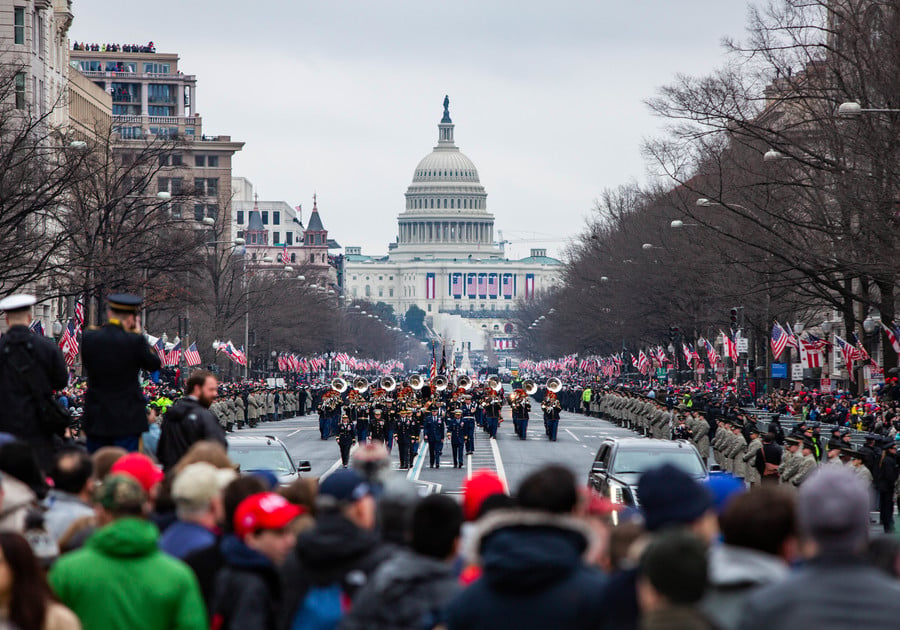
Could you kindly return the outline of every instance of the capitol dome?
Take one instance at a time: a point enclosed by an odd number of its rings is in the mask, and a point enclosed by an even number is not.
[[[479,179],[478,171],[474,164],[454,143],[454,125],[449,114],[449,99],[445,96],[443,117],[438,125],[439,135],[437,146],[417,164],[413,180],[406,192],[405,211],[398,216],[399,236],[391,256],[447,256],[454,257],[472,254],[492,256],[498,253],[493,243],[493,216],[487,212],[486,204],[487,194]]]

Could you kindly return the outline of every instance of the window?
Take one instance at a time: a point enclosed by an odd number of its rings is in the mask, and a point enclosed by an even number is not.
[[[394,280],[394,276],[392,274],[390,277],[389,275],[389,280],[392,281]]]
[[[141,103],[141,85],[136,83],[121,83],[113,82],[111,85],[111,92],[113,103]]]
[[[170,64],[152,63],[144,63],[144,72],[152,74],[170,74]]]
[[[278,225],[280,224],[280,211],[273,211],[272,216],[273,224]]]
[[[280,232],[276,231],[274,232],[273,233],[273,244],[281,244],[280,236]]]
[[[157,179],[158,187],[158,192],[169,192],[169,179],[164,177],[160,177]]]
[[[208,204],[207,207],[207,216],[217,221],[219,209],[217,204]]]
[[[45,55],[45,48],[44,25],[44,18],[43,14],[38,14],[37,21],[37,33],[33,36],[37,41],[39,55],[42,59]]]
[[[218,196],[218,182],[219,182],[218,178],[209,178],[205,181],[207,181],[207,195],[212,196]]]
[[[293,246],[293,238],[294,234],[291,232],[287,232],[285,235],[285,244],[289,246]]]
[[[175,86],[166,84],[147,84],[148,104],[160,104],[175,105]]]
[[[213,168],[215,168],[219,166],[219,156],[212,156],[212,155],[207,157],[207,166]]]
[[[25,43],[25,7],[14,7],[14,43],[20,45]]]
[[[379,287],[378,290],[378,295],[379,297],[383,297],[383,287]]]
[[[291,263],[295,263],[296,261],[296,255],[295,253],[291,253],[290,258]]]
[[[394,290],[395,289],[391,288],[389,290],[389,297],[394,297]]]
[[[309,261],[310,263],[314,263],[315,261],[315,256],[312,254],[310,254],[309,257]]]
[[[245,238],[244,236],[244,232],[243,230],[239,230],[238,232],[237,230],[237,238]]]
[[[157,116],[164,117],[173,116],[175,112],[174,107],[168,106],[148,105],[148,115],[153,116]]]
[[[244,223],[244,211],[239,209],[236,213],[236,221],[239,225]]]
[[[171,204],[171,216],[176,219],[181,219],[183,214],[183,206],[180,204]]]
[[[198,204],[194,206],[194,217],[196,221],[202,221],[205,215],[205,206],[202,204]]]
[[[269,223],[269,215],[268,211],[262,211],[261,214],[262,221],[264,225],[268,225]]]
[[[371,296],[371,289],[370,285],[366,284],[364,289],[366,298]]]
[[[432,305],[429,303],[427,306],[427,311],[430,312],[432,311]]]
[[[383,276],[381,275],[379,275],[378,278],[379,281],[382,281],[383,280]]]
[[[195,178],[194,183],[195,193],[198,195],[205,195],[205,179],[201,178]]]
[[[202,155],[196,155],[195,158],[195,167],[204,167],[205,165],[206,160],[206,156]]]

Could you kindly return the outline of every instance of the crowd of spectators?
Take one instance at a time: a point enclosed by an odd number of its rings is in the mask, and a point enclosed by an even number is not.
[[[76,51],[111,52],[142,53],[156,53],[156,48],[152,41],[145,45],[133,44],[117,44],[107,43],[103,44],[78,42],[74,41],[72,49]]]

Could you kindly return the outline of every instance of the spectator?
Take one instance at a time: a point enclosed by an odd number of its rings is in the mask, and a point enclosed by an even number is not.
[[[451,567],[457,551],[462,521],[462,512],[456,501],[444,495],[430,495],[419,502],[413,509],[409,534],[411,550],[402,550],[384,562],[357,596],[352,609],[341,625],[343,630],[359,629],[432,628],[442,620],[442,611],[447,603],[461,589]]]
[[[15,440],[0,445],[0,470],[3,474],[0,478],[0,488],[2,488],[2,502],[0,502],[0,531],[10,531],[24,534],[29,513],[40,508],[39,498],[41,491],[45,492],[46,488],[41,479],[36,459],[29,446],[23,442]]]
[[[698,603],[703,596],[707,579],[706,544],[693,534],[683,529],[672,529],[658,535],[647,547],[641,558],[637,586],[638,598],[641,610],[641,630],[712,630],[714,627],[698,608]]]
[[[80,630],[81,625],[75,614],[57,601],[46,580],[44,572],[26,539],[17,533],[3,532],[0,536],[0,627],[18,630]]]
[[[869,507],[867,493],[861,481],[851,472],[835,465],[818,469],[800,489],[797,501],[797,517],[802,542],[801,550],[808,562],[784,581],[764,587],[750,596],[743,610],[739,627],[743,630],[773,630],[805,628],[821,629],[858,627],[873,630],[895,628],[900,614],[900,585],[864,559],[869,533]]]
[[[53,486],[44,502],[45,509],[44,520],[48,532],[54,541],[58,541],[74,522],[79,519],[93,516],[94,510],[90,502],[94,485],[93,470],[93,463],[90,456],[82,450],[68,450],[58,454],[51,469],[50,477],[53,482]]]
[[[379,564],[387,558],[391,549],[383,546],[375,534],[375,502],[368,484],[358,472],[349,469],[337,471],[320,483],[315,526],[298,537],[295,553],[290,555],[282,570],[282,579],[285,586],[282,628],[305,627],[298,624],[322,624],[308,627],[336,627],[342,616],[342,603],[353,598]]]
[[[409,543],[408,532],[408,522],[410,514],[421,498],[418,493],[416,486],[405,478],[396,478],[389,481],[384,485],[376,507],[376,529],[382,541],[401,547],[405,546]]]
[[[520,508],[493,511],[479,523],[477,534],[472,541],[474,557],[480,561],[484,574],[450,603],[446,613],[448,630],[466,629],[527,628],[596,628],[600,620],[599,596],[606,580],[600,571],[585,564],[583,557],[589,547],[592,530],[574,516],[579,497],[575,479],[569,470],[560,466],[548,466],[527,477],[520,486],[518,496]]]
[[[222,550],[226,565],[216,579],[213,604],[212,627],[218,630],[276,630],[281,601],[281,588],[278,569],[296,544],[296,537],[291,527],[292,521],[302,514],[302,509],[275,493],[259,493],[244,499],[237,508],[234,518],[235,535],[223,540]]]
[[[900,541],[895,536],[887,535],[881,535],[872,539],[868,545],[867,556],[872,565],[884,571],[887,575],[896,580],[900,577]]]
[[[894,506],[895,486],[900,475],[900,470],[897,463],[897,445],[895,441],[891,440],[885,443],[876,480],[882,524],[884,533],[892,533],[894,529]]]
[[[205,440],[217,442],[227,449],[225,434],[214,414],[208,410],[217,397],[218,383],[215,375],[205,370],[195,370],[188,379],[185,387],[186,395],[175,402],[164,415],[160,438],[157,449],[157,457],[163,467],[167,471],[176,465],[194,443]]]
[[[112,446],[99,448],[92,456],[92,460],[95,478],[99,484],[109,475],[112,467],[119,459],[128,453],[124,448]]]
[[[229,535],[234,535],[234,517],[238,506],[242,501],[250,496],[266,492],[266,487],[262,480],[255,476],[244,476],[236,479],[227,485],[223,492],[223,513],[221,525],[223,536],[217,539],[216,543],[208,547],[189,554],[184,560],[194,572],[199,582],[203,597],[211,618],[211,611],[215,589],[215,579],[225,563],[221,547],[223,541]]]
[[[84,548],[61,557],[50,572],[50,582],[57,596],[76,613],[86,630],[167,630],[174,627],[183,630],[208,629],[206,616],[196,579],[185,565],[157,550],[158,530],[144,518],[148,510],[149,498],[142,486],[132,477],[123,474],[110,476],[98,490],[97,505],[99,530],[89,539]]]
[[[159,540],[160,549],[176,558],[182,559],[193,551],[211,546],[216,542],[216,531],[222,518],[222,502],[221,491],[238,475],[233,470],[216,468],[207,463],[197,463],[188,466],[176,475],[172,488],[172,496],[176,506],[177,522],[171,525],[162,535]]]
[[[110,469],[111,474],[124,474],[130,476],[138,482],[151,501],[155,498],[159,485],[165,477],[148,456],[138,453],[128,453],[116,461]]]
[[[722,630],[731,630],[738,627],[742,607],[748,596],[762,586],[782,580],[786,577],[797,550],[795,508],[794,494],[775,486],[766,486],[737,496],[729,502],[719,520],[724,543],[711,548],[709,558],[709,587],[701,607],[710,619]]]

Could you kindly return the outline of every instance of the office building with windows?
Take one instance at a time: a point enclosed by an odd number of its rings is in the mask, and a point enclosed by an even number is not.
[[[342,283],[346,297],[390,304],[398,316],[403,316],[414,305],[422,309],[435,332],[456,335],[455,340],[468,342],[474,352],[490,346],[499,351],[514,351],[517,333],[512,318],[519,300],[530,300],[559,282],[560,261],[548,256],[545,249],[534,249],[527,258],[509,260],[494,239],[494,217],[487,209],[487,194],[474,163],[455,146],[453,125],[446,99],[444,114],[438,126],[438,144],[415,168],[412,184],[407,188],[405,208],[398,216],[398,237],[386,256],[364,256],[359,247],[347,247],[344,256]]]

